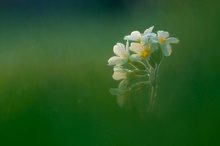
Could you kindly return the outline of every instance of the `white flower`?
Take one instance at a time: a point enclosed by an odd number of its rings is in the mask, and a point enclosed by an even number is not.
[[[124,104],[126,99],[126,96],[124,95],[127,91],[127,87],[129,80],[128,72],[129,74],[130,70],[128,70],[122,67],[123,66],[116,65],[114,68],[114,73],[112,77],[114,78],[112,79],[118,80],[122,80],[119,84],[118,88],[114,88],[110,90],[111,94],[116,95],[117,95],[117,102],[121,108]]]
[[[122,80],[126,79],[128,72],[129,71],[125,71],[127,70],[122,67],[123,66],[116,65],[113,70],[114,70],[114,72],[112,76],[114,80]]]
[[[134,41],[140,42],[142,35],[139,31],[134,31],[132,32],[131,33],[131,34],[124,37],[125,40]]]
[[[152,31],[154,27],[154,26],[151,27],[145,30],[143,36],[141,37],[141,41],[146,42],[150,41],[148,40],[157,36],[156,35],[155,33],[152,33]]]
[[[147,41],[145,40],[152,36],[155,36],[154,33],[151,33],[154,27],[154,26],[151,27],[145,30],[143,34],[142,35],[139,31],[135,31],[131,32],[131,34],[124,37],[125,40],[134,41],[140,42],[143,41]]]
[[[112,76],[114,80],[122,80],[119,84],[119,89],[123,90],[127,88],[127,86],[129,78],[129,72],[130,74],[131,70],[126,69],[119,65],[116,65],[113,70],[114,70],[114,72]]]
[[[160,44],[162,52],[163,52],[165,56],[170,56],[171,52],[172,52],[172,48],[170,44],[170,43],[174,43],[175,44],[179,42],[179,41],[178,39],[173,37],[169,37],[169,33],[165,31],[158,31],[157,33],[158,35],[156,41]]]
[[[125,103],[126,99],[126,95],[128,91],[128,90],[125,89],[125,90],[118,88],[112,88],[111,87],[110,92],[112,95],[116,95],[117,97],[117,103],[120,107],[124,107],[123,106]]]
[[[131,42],[130,49],[131,51],[137,54],[133,54],[130,56],[130,60],[133,61],[139,61],[144,58],[148,57],[148,56],[150,52],[150,45],[148,44],[144,45],[146,44],[142,42],[141,43],[137,43],[133,42],[132,44]]]
[[[125,45],[121,43],[117,43],[115,46],[114,44],[113,51],[117,56],[115,56],[111,57],[108,61],[108,65],[115,65],[119,64],[122,65],[126,63],[127,63],[128,60],[130,55],[129,50],[125,48]]]

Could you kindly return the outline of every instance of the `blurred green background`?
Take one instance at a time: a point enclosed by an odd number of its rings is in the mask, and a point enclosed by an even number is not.
[[[135,1],[117,0],[77,0],[73,1],[67,0],[60,1],[40,0],[26,0],[18,1],[17,0],[0,1],[0,137],[0,146],[19,145],[53,145],[57,146],[80,145],[122,146],[127,145],[168,145],[172,146],[181,145],[217,145],[220,134],[219,118],[220,112],[219,81],[219,47],[218,42],[220,37],[219,33],[220,17],[219,2],[210,0],[193,1],[187,0],[139,0]],[[173,46],[173,52],[171,56],[165,59],[161,66],[159,74],[158,107],[154,120],[140,118],[135,108],[127,109],[119,108],[116,102],[116,97],[109,94],[109,88],[116,87],[118,83],[111,78],[113,72],[112,67],[107,65],[107,60],[114,55],[112,51],[113,45],[118,42],[124,43],[123,37],[135,30],[143,31],[154,24],[154,31],[161,30],[167,30],[171,35],[180,39],[180,43]]]

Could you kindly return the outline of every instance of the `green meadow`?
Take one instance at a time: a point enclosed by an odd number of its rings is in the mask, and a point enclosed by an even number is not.
[[[98,145],[102,146],[121,145],[191,145],[216,144],[218,140],[219,128],[220,101],[219,96],[219,70],[218,57],[220,52],[218,48],[219,25],[217,4],[203,1],[199,2],[189,2],[171,1],[171,5],[165,2],[148,5],[137,5],[125,10],[105,10],[86,12],[81,12],[45,10],[40,13],[27,13],[18,11],[1,11],[0,26],[0,145],[4,146],[13,145],[52,145],[56,146],[79,145]],[[140,118],[136,105],[121,109],[116,103],[116,97],[109,93],[110,88],[117,87],[118,83],[112,79],[113,67],[107,65],[107,60],[114,55],[112,48],[118,42],[126,43],[122,38],[135,30],[143,31],[154,24],[154,33],[158,30],[166,30],[173,36],[179,38],[180,42],[176,45],[172,45],[173,49],[172,55],[164,59],[159,72],[159,81],[157,111],[154,119]],[[137,96],[145,96],[143,93]]]

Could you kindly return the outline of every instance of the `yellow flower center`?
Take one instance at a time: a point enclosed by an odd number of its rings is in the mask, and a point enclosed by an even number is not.
[[[139,42],[141,41],[140,38],[139,39],[138,37],[137,42],[141,43]]]
[[[127,55],[125,54],[122,55],[124,56],[122,57],[127,58]]]
[[[164,43],[165,41],[166,40],[162,37],[160,37],[158,41],[160,42],[158,43]]]
[[[146,47],[144,50],[140,51],[140,56],[144,58],[145,57],[148,55],[149,51]]]

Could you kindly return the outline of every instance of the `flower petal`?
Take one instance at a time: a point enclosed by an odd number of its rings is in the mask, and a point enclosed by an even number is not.
[[[143,49],[140,43],[131,43],[130,46],[130,50],[136,53],[140,53]]]
[[[150,33],[146,34],[141,37],[141,41],[146,42],[148,42],[150,38],[151,39],[152,39],[156,37],[156,34],[154,33]]]
[[[165,56],[170,56],[171,52],[172,52],[172,48],[170,44],[168,43],[163,43],[165,44],[161,44],[161,48],[163,53],[164,53]]]
[[[159,39],[155,37],[155,38],[150,39],[150,43],[156,44],[159,43],[158,40]]]
[[[138,31],[135,31],[131,32],[131,34],[124,37],[125,40],[135,41],[139,41],[141,37],[141,33]]]
[[[168,38],[165,40],[169,43],[174,43],[175,44],[179,42],[179,39],[172,37]]]
[[[148,42],[149,38],[147,35],[145,35],[141,37],[141,41],[146,42]]]
[[[126,40],[130,40],[130,35],[126,35],[123,39]]]
[[[139,61],[143,58],[138,54],[132,54],[130,57],[130,61],[133,62]]]
[[[108,65],[112,65],[121,64],[122,60],[122,58],[117,56],[115,56],[111,57],[108,61]]]
[[[165,38],[169,37],[169,33],[166,31],[157,31],[158,37],[160,38],[161,37]]]
[[[122,90],[126,89],[128,84],[128,80],[126,79],[124,80],[122,80],[119,84],[118,88]]]
[[[124,71],[124,68],[122,66],[118,65],[114,66],[113,70],[116,72]]]
[[[120,72],[114,72],[112,76],[113,79],[116,80],[121,80],[126,78],[126,73]]]
[[[122,66],[116,65],[113,70],[114,70],[113,76],[112,74],[113,79],[118,80],[125,79],[127,74]]]
[[[145,30],[144,33],[145,34],[151,33],[154,27],[155,26],[151,26],[151,27]]]
[[[139,38],[141,37],[141,33],[138,31],[133,31],[131,34],[132,37]]]
[[[124,55],[125,53],[126,55],[125,45],[121,43],[117,43],[115,46],[114,44],[113,51],[117,56],[123,57]]]

